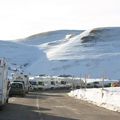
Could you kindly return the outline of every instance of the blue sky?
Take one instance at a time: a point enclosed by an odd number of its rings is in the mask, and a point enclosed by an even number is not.
[[[33,34],[52,30],[65,29],[89,29],[97,27],[118,26],[120,26],[120,9],[119,4],[120,6],[120,0],[0,0],[0,39],[2,40],[17,39],[26,37]]]

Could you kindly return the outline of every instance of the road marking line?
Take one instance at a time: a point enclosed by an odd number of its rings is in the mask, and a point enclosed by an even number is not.
[[[39,96],[37,95],[36,101],[36,105],[38,110],[40,109],[39,102]]]
[[[38,110],[38,114],[40,118],[40,120],[43,120],[42,115],[40,112],[40,108],[39,101],[39,95],[37,95],[36,98],[36,106]]]

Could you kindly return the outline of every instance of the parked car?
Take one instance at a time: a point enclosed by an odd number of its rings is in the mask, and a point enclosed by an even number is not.
[[[25,87],[23,83],[21,82],[13,82],[12,81],[11,86],[9,93],[9,96],[18,95],[20,95],[24,97],[25,95]]]

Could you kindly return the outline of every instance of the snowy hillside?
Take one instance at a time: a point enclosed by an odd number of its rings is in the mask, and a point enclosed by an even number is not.
[[[21,40],[17,40],[13,42],[11,41],[0,41],[0,57],[6,57],[9,63],[10,69],[16,68],[22,68],[25,72],[33,74],[47,74],[52,75],[69,74],[77,76],[83,76],[88,75],[92,77],[92,78],[96,77],[97,78],[103,76],[103,75],[112,79],[119,79],[120,77],[120,46],[120,33],[120,28],[97,28],[99,29],[95,29],[83,31],[55,31],[34,35],[30,37]]]
[[[119,54],[120,54],[119,51],[120,50],[118,46],[119,46],[120,42],[119,41],[120,37],[119,32],[120,34],[120,28],[98,28],[100,29],[95,29],[86,31],[81,33],[80,35],[74,36],[72,38],[68,39],[61,40],[63,41],[58,44],[54,44],[57,43],[58,43],[58,41],[50,42],[51,43],[46,43],[40,46],[44,49],[45,53],[46,51],[47,57],[51,60],[62,60],[81,59],[79,60],[86,59],[97,59],[102,57],[115,56]]]
[[[59,30],[55,31],[45,32],[33,35],[24,39],[20,39],[16,41],[18,42],[28,44],[34,45],[38,45],[44,43],[53,41],[57,40],[64,39],[64,37],[68,34],[75,34],[76,35],[81,33],[82,31],[83,33],[83,30],[79,31],[81,30]]]
[[[7,59],[9,66],[9,68],[12,72],[12,70],[15,71],[13,70],[24,68],[28,66],[33,63],[33,61],[39,57],[40,53],[37,47],[33,46],[30,46],[22,44],[12,42],[8,41],[0,41],[0,57],[5,57]]]
[[[40,47],[43,49],[47,56],[49,60],[57,60],[64,61],[63,63],[64,65],[59,67],[60,69],[63,67],[64,70],[66,74],[68,73],[78,75],[84,75],[86,74],[91,76],[92,77],[100,77],[104,75],[105,76],[111,78],[115,78],[119,79],[120,77],[120,66],[120,46],[120,28],[97,28],[99,29],[94,29],[85,31],[80,34],[81,35],[73,36],[72,38],[68,39],[64,39],[63,42],[59,42],[57,45],[58,41],[56,41],[49,43],[42,44]],[[64,68],[65,66],[65,70]]]
[[[81,31],[68,30],[64,31],[60,30],[61,31],[55,31],[44,33],[39,34],[32,36],[29,37],[21,40],[5,41],[0,40],[0,57],[5,57],[7,60],[9,64],[9,71],[10,73],[16,70],[22,70],[26,72],[25,69],[28,69],[29,71],[29,67],[32,68],[31,74],[33,73],[35,74],[46,73],[46,70],[48,74],[49,72],[50,71],[47,69],[46,69],[49,64],[51,65],[45,54],[42,50],[40,50],[38,46],[39,46],[40,43],[48,42],[49,41],[53,41],[55,39],[59,39],[64,38],[66,34],[80,34]],[[51,71],[51,68],[50,70]],[[27,72],[28,74],[28,71]]]

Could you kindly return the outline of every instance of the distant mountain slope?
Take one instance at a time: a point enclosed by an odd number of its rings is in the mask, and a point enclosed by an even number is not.
[[[55,45],[55,43],[58,43],[58,41],[56,41],[49,43],[42,44],[40,47],[44,50],[49,60],[61,60],[78,59],[92,59],[101,58],[102,56],[105,57],[112,55],[112,56],[115,55],[119,54],[120,34],[119,36],[120,30],[120,28],[97,28],[99,29],[94,29],[85,31],[80,34],[81,35],[73,36],[73,37],[69,39],[65,39],[60,42],[60,43]],[[54,42],[54,46],[53,44]]]
[[[6,57],[9,63],[10,68],[13,69],[14,67],[17,68],[21,69],[28,73],[34,74],[35,75],[42,74],[57,75],[64,74],[68,74],[78,76],[83,76],[88,75],[92,77],[102,77],[103,75],[112,79],[120,79],[120,28],[115,27],[113,28],[98,28],[84,31],[78,34],[73,34],[73,31],[71,34],[67,34],[62,31],[63,33],[52,32],[52,35],[51,33],[36,35],[25,39],[20,41],[11,42],[5,41],[0,41],[0,57]]]
[[[8,41],[0,41],[0,57],[5,57],[7,60],[9,65],[9,69],[10,69],[12,73],[12,70],[20,69],[21,67],[21,69],[25,67],[27,67],[37,60],[38,59],[40,55],[40,52],[38,48],[34,46],[30,46],[22,44],[12,42]]]
[[[64,36],[70,33],[75,34],[81,33],[79,32],[81,31],[64,30],[66,31],[59,30],[61,31],[54,31],[45,33],[41,33],[36,35],[34,35],[22,40],[8,41],[4,41],[0,40],[0,57],[5,57],[7,60],[9,64],[9,68],[10,72],[12,72],[16,70],[20,70],[20,68],[22,72],[23,71],[31,65],[36,63],[38,59],[41,60],[43,60],[42,63],[37,66],[37,67],[41,69],[41,65],[43,62],[44,61],[48,61],[46,56],[44,52],[43,54],[43,51],[39,49],[38,45],[41,43],[45,43],[44,42],[56,40],[57,38],[66,37]],[[36,69],[35,67],[33,71],[37,70]],[[39,72],[39,69],[38,72],[36,74],[40,73]],[[36,73],[34,72],[33,72],[34,74]],[[47,64],[46,62],[45,64]]]
[[[55,40],[59,40],[64,38],[67,34],[75,34],[76,35],[81,33],[82,32],[84,31],[82,30],[56,30],[58,31],[53,31],[41,33],[30,36],[24,39],[17,40],[17,42],[28,44],[37,45],[48,42],[51,42]]]
[[[120,29],[119,27],[117,28],[98,28],[85,31],[78,35],[74,36],[71,38],[45,43],[39,46],[46,54],[48,59],[51,60],[51,61],[53,74],[54,73],[58,73],[56,72],[59,71],[59,74],[64,74],[83,75],[88,74],[91,76],[95,77],[99,77],[104,75],[111,78],[120,78],[120,61],[120,35]],[[54,62],[52,62],[57,60],[60,63],[56,66]]]

